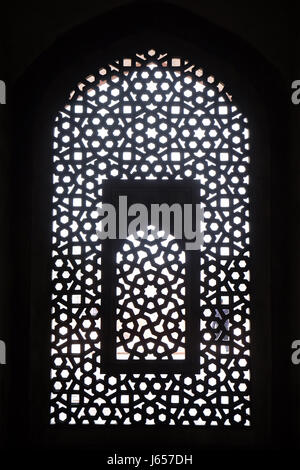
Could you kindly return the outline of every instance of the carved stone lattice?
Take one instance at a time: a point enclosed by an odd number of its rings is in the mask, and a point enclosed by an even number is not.
[[[224,84],[190,61],[152,51],[132,57],[116,59],[78,84],[56,118],[53,141],[53,212],[52,273],[51,424],[155,424],[207,426],[224,425],[248,426],[250,422],[250,368],[249,335],[250,331],[249,264],[249,203],[248,190],[249,140],[248,122]],[[102,261],[102,246],[96,233],[99,216],[96,208],[102,202],[102,181],[107,180],[141,180],[141,187],[146,180],[168,180],[197,181],[204,214],[205,235],[200,257],[199,276],[198,342],[199,346],[199,374],[160,373],[154,374],[104,374],[101,368],[101,345],[105,340],[102,334],[101,287],[105,271]],[[174,331],[179,334],[177,352],[184,354],[184,332],[177,323]],[[182,320],[184,316],[183,307],[178,300],[174,308]],[[130,356],[137,353],[124,341],[121,345]],[[175,350],[168,346],[162,354],[175,354]],[[158,280],[154,278],[152,286],[159,292]]]
[[[171,235],[164,239],[162,234],[156,239],[150,230],[146,238],[129,236],[121,252],[117,253],[118,273],[117,293],[117,359],[123,360],[156,359],[185,359],[185,353],[185,266],[185,254]]]

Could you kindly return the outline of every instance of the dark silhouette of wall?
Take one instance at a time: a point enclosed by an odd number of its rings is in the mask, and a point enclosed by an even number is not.
[[[0,424],[2,433],[1,442],[5,444],[7,421],[7,406],[14,406],[9,400],[9,377],[13,372],[11,368],[9,343],[11,324],[9,323],[11,299],[18,294],[18,286],[14,284],[10,289],[10,282],[14,267],[10,264],[10,251],[14,249],[10,244],[10,231],[21,230],[18,226],[18,214],[11,214],[10,195],[14,190],[13,182],[10,178],[11,164],[11,143],[7,127],[10,114],[10,91],[32,63],[53,44],[60,36],[74,27],[99,15],[107,10],[132,2],[113,0],[92,0],[88,2],[74,2],[69,0],[64,2],[53,1],[36,4],[30,1],[11,6],[3,25],[0,46],[0,79],[5,80],[7,84],[7,104],[0,107],[0,164],[1,252],[0,339],[7,342],[7,365],[0,367]],[[293,418],[285,422],[285,401],[278,411],[278,420],[282,428],[280,436],[274,438],[274,445],[284,448],[291,447],[298,448],[300,440],[300,367],[292,365],[290,358],[292,340],[300,338],[299,291],[298,285],[299,275],[299,215],[299,148],[300,104],[297,108],[290,101],[287,105],[288,114],[281,116],[282,121],[289,124],[289,142],[286,147],[286,153],[282,155],[282,180],[275,175],[272,183],[278,191],[278,199],[273,204],[280,202],[280,193],[288,187],[290,204],[286,211],[278,213],[278,231],[281,231],[281,245],[278,249],[287,261],[282,274],[281,258],[274,257],[274,268],[278,275],[278,281],[274,283],[273,289],[284,289],[286,297],[286,307],[282,314],[282,325],[280,337],[273,337],[274,361],[273,368],[280,367],[287,369],[288,382],[284,384]],[[255,0],[233,1],[220,1],[177,0],[170,3],[184,8],[233,33],[251,45],[269,62],[277,69],[279,75],[286,83],[288,100],[290,83],[296,79],[300,79],[300,55],[296,52],[300,42],[300,35],[295,14],[288,4],[270,4]],[[284,438],[284,427],[288,421],[293,441],[286,442]],[[276,382],[272,391],[279,404],[282,385]],[[145,16],[152,2],[146,2],[145,7]],[[276,106],[276,96],[274,96],[274,110]],[[142,16],[135,21],[143,21]],[[22,211],[22,201],[20,201],[20,211]],[[279,281],[285,279],[284,285]]]

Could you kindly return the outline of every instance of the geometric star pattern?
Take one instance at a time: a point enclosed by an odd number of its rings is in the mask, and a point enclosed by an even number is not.
[[[51,353],[51,391],[50,424],[131,425],[136,423],[148,425],[221,426],[250,426],[250,327],[249,172],[250,154],[248,121],[233,98],[234,94],[217,78],[187,59],[150,50],[127,58],[117,58],[100,67],[76,85],[57,114],[53,134],[52,270]],[[102,245],[96,234],[99,217],[97,209],[102,200],[102,181],[140,181],[155,180],[179,180],[188,183],[192,180],[199,185],[199,195],[204,212],[204,240],[200,255],[198,316],[199,372],[195,374],[172,373],[144,374],[104,374],[101,368],[101,345],[105,340],[102,334],[101,285],[106,270],[102,263]],[[174,349],[165,341],[164,354],[180,353],[184,356],[184,270],[176,281],[183,283],[183,290],[171,310],[179,318],[172,331],[177,334],[178,349]],[[162,297],[158,276],[148,282],[148,294],[155,292],[156,302]],[[159,354],[159,342],[150,350]],[[123,341],[127,353],[132,355],[132,349]]]

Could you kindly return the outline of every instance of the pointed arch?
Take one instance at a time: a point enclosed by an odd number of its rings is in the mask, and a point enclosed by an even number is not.
[[[21,215],[24,241],[16,243],[15,264],[27,280],[28,252],[27,247],[30,215],[29,200],[31,175],[27,162],[33,159],[35,172],[32,245],[34,249],[32,255],[32,297],[29,309],[28,284],[21,285],[19,298],[16,302],[16,317],[19,311],[25,312],[19,323],[19,331],[15,344],[25,344],[28,333],[29,311],[32,319],[32,369],[34,377],[39,377],[38,381],[33,378],[32,402],[41,404],[42,415],[31,410],[35,441],[49,443],[62,422],[48,432],[48,418],[49,326],[45,312],[49,312],[49,298],[46,293],[51,292],[53,284],[49,285],[42,273],[47,273],[51,263],[45,255],[49,249],[49,215],[51,211],[49,196],[52,190],[52,180],[51,151],[53,120],[66,101],[69,90],[74,89],[74,76],[77,83],[90,73],[92,63],[96,71],[101,54],[103,64],[109,63],[112,57],[125,57],[136,54],[136,41],[145,52],[153,48],[158,50],[163,42],[172,56],[189,57],[196,63],[207,63],[207,70],[212,71],[226,83],[231,83],[235,98],[249,119],[250,128],[254,131],[250,136],[253,159],[250,167],[252,204],[251,231],[255,249],[252,253],[252,300],[255,308],[251,326],[255,341],[251,344],[254,376],[252,384],[252,401],[254,421],[248,433],[227,433],[221,429],[212,432],[214,444],[233,443],[232,434],[236,444],[249,441],[247,436],[251,435],[255,442],[265,442],[268,404],[267,377],[270,353],[269,344],[266,340],[269,336],[269,291],[263,287],[269,285],[268,245],[266,235],[268,227],[268,200],[266,196],[264,182],[268,179],[269,167],[270,141],[275,142],[271,152],[279,158],[280,149],[284,149],[284,140],[280,141],[282,128],[277,125],[273,105],[274,96],[280,96],[281,87],[275,70],[258,54],[240,39],[180,9],[158,4],[151,6],[146,17],[142,15],[143,6],[136,4],[109,13],[65,35],[39,59],[17,85],[14,96],[16,115],[23,116],[15,144],[18,197],[16,192],[15,214],[19,207],[20,195],[27,204]],[[99,436],[106,437],[100,426],[93,434],[83,430],[78,440],[73,433],[74,443],[93,440],[96,447],[99,443]],[[16,419],[26,422],[28,406],[16,393],[14,402]],[[201,435],[206,440],[205,426],[199,426],[189,434],[196,447]],[[28,368],[24,367],[15,381],[20,389],[30,376]],[[218,320],[206,324],[214,337],[216,321],[222,325],[223,320],[216,316]],[[143,27],[134,20],[137,11],[141,14]],[[173,18],[180,19],[182,27],[177,29],[178,22],[168,21],[172,12]],[[62,432],[64,442],[71,438],[67,429]],[[160,432],[159,425],[154,432],[162,439],[165,435],[165,431]],[[100,415],[99,424],[105,424],[108,415]],[[224,267],[224,274],[233,268],[227,263]],[[124,422],[123,417],[117,416],[116,421],[120,424]],[[285,109],[279,99],[277,109]],[[87,362],[87,368],[94,364],[93,359]],[[271,125],[270,135],[266,130],[270,121]],[[151,434],[145,430],[141,439]],[[14,362],[18,365],[18,351]],[[86,325],[86,336],[91,332]],[[220,305],[217,310],[223,318]],[[87,257],[92,254],[88,251],[83,255]]]

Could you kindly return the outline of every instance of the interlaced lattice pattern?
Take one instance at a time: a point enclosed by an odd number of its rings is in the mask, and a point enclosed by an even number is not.
[[[80,82],[56,117],[53,141],[53,226],[52,313],[51,424],[111,424],[228,425],[250,425],[249,302],[249,201],[248,194],[249,134],[246,119],[223,84],[192,62],[152,51],[129,58],[115,60]],[[96,235],[98,220],[97,206],[102,202],[102,181],[107,180],[140,180],[142,189],[143,180],[196,180],[199,184],[199,195],[204,212],[205,232],[199,267],[199,372],[195,374],[104,374],[101,370],[101,345],[105,340],[102,334],[101,283],[106,271],[101,261],[102,246]],[[184,353],[184,329],[179,329],[179,320],[184,318],[183,297],[179,296],[168,314],[177,312],[178,319],[173,331],[179,335],[176,344],[181,344],[176,351]],[[149,296],[156,289],[155,299],[164,298],[157,279],[148,283]],[[130,357],[138,353],[127,340],[121,345]],[[176,352],[166,343],[163,354],[169,355]],[[133,335],[140,335],[136,324]],[[124,282],[134,282],[122,275]],[[184,278],[181,270],[178,283]],[[120,304],[120,316],[125,315]],[[143,354],[149,353],[149,345]]]
[[[176,359],[185,359],[185,266],[185,253],[181,251],[177,242],[171,235],[164,239],[162,232],[156,239],[150,230],[146,238],[135,238],[131,235],[123,246],[122,252],[117,253],[118,274],[117,294],[117,359],[123,359]]]

